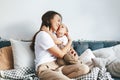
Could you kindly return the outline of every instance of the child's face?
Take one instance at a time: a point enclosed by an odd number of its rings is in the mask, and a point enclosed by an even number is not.
[[[58,29],[56,33],[57,35],[57,37],[61,37],[65,35],[67,32],[67,28],[63,23]]]

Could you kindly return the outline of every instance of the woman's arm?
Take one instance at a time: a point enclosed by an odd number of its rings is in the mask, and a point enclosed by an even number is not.
[[[43,27],[42,30],[48,33],[52,38],[55,44],[62,44],[62,40],[61,42],[54,34],[53,36],[53,32],[52,34],[46,27]]]
[[[56,45],[48,49],[49,52],[55,56],[61,58],[63,58],[64,55],[67,54],[68,50],[70,50],[72,42],[72,41],[68,34],[66,35],[68,39],[68,42],[66,46],[65,44],[65,47],[61,49],[57,46]],[[48,28],[45,27],[44,29],[42,28],[43,31],[50,32]],[[56,39],[58,37],[56,37],[51,33],[49,34],[53,35]],[[52,36],[51,38],[53,38]],[[54,40],[56,40],[55,38]]]
[[[62,40],[61,42],[55,35],[52,35],[54,34],[49,31],[46,32],[52,37],[52,38],[56,45],[57,44],[62,44]]]
[[[69,37],[67,45],[63,48],[61,49],[56,46],[54,46],[48,49],[49,52],[55,56],[61,58],[63,58],[64,55],[67,54],[68,51],[70,50],[72,42],[71,38]]]

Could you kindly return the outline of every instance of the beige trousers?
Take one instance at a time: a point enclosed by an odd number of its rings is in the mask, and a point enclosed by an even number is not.
[[[41,80],[72,80],[69,78],[74,78],[84,74],[87,74],[89,71],[89,67],[87,65],[83,64],[76,64],[64,66],[60,67],[56,62],[57,61],[55,61],[51,62],[45,63],[39,66],[37,70],[37,74],[40,79]]]
[[[40,79],[41,80],[70,80],[70,78],[69,78],[62,73],[61,71],[62,67],[58,67],[60,66],[55,62],[57,61],[55,61],[51,62],[45,63],[39,66],[37,70],[37,74]]]

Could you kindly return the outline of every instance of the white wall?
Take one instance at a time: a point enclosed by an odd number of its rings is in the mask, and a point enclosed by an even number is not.
[[[63,22],[67,25],[68,25],[71,36],[73,39],[74,40],[80,39],[89,40],[120,40],[120,31],[119,33],[120,27],[120,0],[0,0],[0,35],[1,37],[9,39],[9,38],[22,39],[31,39],[31,38],[36,31],[38,30],[41,23],[41,17],[45,12],[49,10],[53,10],[59,12],[63,17]]]

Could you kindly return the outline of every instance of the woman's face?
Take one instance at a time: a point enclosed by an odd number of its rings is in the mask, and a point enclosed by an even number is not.
[[[51,24],[51,28],[53,32],[54,30],[56,32],[59,27],[61,23],[61,17],[60,16],[56,14],[53,18],[53,19],[50,20]]]

